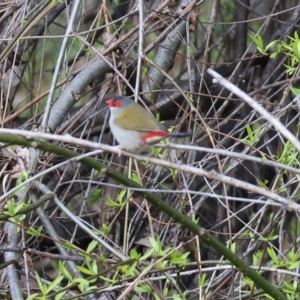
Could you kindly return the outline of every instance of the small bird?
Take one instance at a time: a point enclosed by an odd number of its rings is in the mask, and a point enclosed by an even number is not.
[[[139,153],[147,151],[151,145],[165,138],[172,137],[176,138],[190,136],[190,134],[184,133],[172,133],[166,130],[161,123],[158,122],[155,117],[144,108],[129,98],[122,96],[118,96],[105,102],[110,107],[110,114],[109,125],[113,135],[119,144],[120,148]]]

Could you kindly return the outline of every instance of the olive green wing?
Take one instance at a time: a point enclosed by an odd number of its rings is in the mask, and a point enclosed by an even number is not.
[[[115,124],[124,129],[129,130],[146,131],[160,130],[162,129],[162,125],[158,122],[152,114],[151,114],[145,109],[139,105],[134,105],[131,107],[129,107],[122,112],[118,115],[115,120]]]

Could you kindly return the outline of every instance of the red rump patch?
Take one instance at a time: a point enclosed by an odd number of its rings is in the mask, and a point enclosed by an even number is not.
[[[171,134],[167,131],[154,131],[146,134],[141,137],[141,140],[146,143],[154,143],[164,138],[169,136]]]
[[[104,102],[107,104],[109,105],[107,106],[121,108],[122,106],[122,104],[120,102],[113,99],[111,99]]]

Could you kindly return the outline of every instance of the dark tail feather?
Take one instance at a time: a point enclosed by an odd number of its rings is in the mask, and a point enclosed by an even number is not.
[[[193,135],[190,133],[175,132],[174,133],[170,133],[169,137],[179,138],[182,137],[189,137]]]

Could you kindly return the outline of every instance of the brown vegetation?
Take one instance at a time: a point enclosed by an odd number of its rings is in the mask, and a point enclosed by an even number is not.
[[[112,145],[113,140],[108,127],[105,100],[114,95],[123,94],[138,99],[173,130],[192,132],[192,137],[178,141],[188,147],[175,150],[155,148],[151,154],[166,162],[178,163],[178,167],[153,164],[154,160],[144,157],[144,163],[133,160],[132,166],[125,154],[120,157],[108,151],[90,156],[139,182],[143,188],[159,197],[171,206],[192,219],[229,247],[248,264],[261,270],[261,274],[280,289],[297,279],[298,264],[292,265],[292,253],[298,253],[299,149],[297,139],[299,135],[299,101],[292,92],[299,88],[299,66],[297,35],[300,23],[300,1],[229,0],[225,1],[102,1],[60,1],[3,1],[0,5],[0,50],[1,94],[0,118],[2,127],[62,135],[69,134],[80,139]],[[221,254],[156,206],[149,204],[140,190],[127,189],[104,169],[100,172],[81,162],[53,152],[50,145],[46,152],[33,147],[11,146],[17,143],[14,139],[7,146],[0,130],[1,154],[1,256],[0,299],[25,299],[36,292],[34,299],[50,299],[66,285],[67,291],[63,299],[146,299],[167,299],[166,288],[177,293],[183,299],[237,299],[244,292],[248,299],[264,299],[264,291],[246,281],[244,274],[222,259]],[[189,253],[187,267],[175,267],[170,262],[159,271],[155,262],[164,256],[155,251],[157,257],[138,263],[131,275],[118,267],[123,263],[129,269],[133,262],[129,252],[135,249],[141,254],[154,247],[151,237],[161,241],[162,248],[171,247]],[[247,94],[269,114],[263,115],[249,103],[213,79],[207,68],[214,70]],[[274,40],[294,46],[290,53],[286,49],[273,56],[276,46],[260,52],[250,36],[261,37],[265,47]],[[93,150],[78,144],[54,140],[49,143],[83,154]],[[37,274],[47,286],[62,273],[65,277],[43,298]],[[137,284],[147,285],[152,292],[142,292],[131,285],[139,274]],[[78,267],[89,269],[93,263],[94,277]],[[89,244],[95,239],[94,232],[104,243]],[[282,129],[274,125],[273,119],[281,121]],[[200,276],[204,281],[202,289],[197,282]],[[23,182],[27,183],[21,188],[9,192]],[[79,286],[75,279],[89,281]],[[175,274],[173,282],[165,280]],[[295,206],[289,206],[289,201],[296,202]],[[295,139],[289,139],[288,130]],[[150,269],[143,274],[145,265]],[[83,292],[92,287],[88,295]]]

